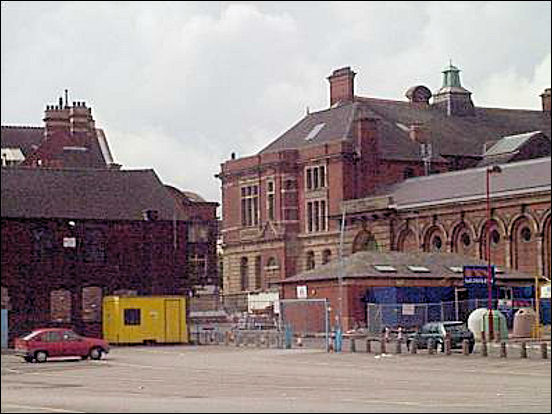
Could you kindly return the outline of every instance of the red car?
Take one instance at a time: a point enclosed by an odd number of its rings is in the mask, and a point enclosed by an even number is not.
[[[41,363],[46,361],[49,357],[74,357],[78,356],[84,359],[90,358],[96,360],[101,359],[102,355],[109,352],[109,346],[107,342],[101,339],[83,337],[68,329],[51,328],[47,329],[38,329],[23,337],[15,340],[15,354],[21,356],[28,362],[36,361]]]

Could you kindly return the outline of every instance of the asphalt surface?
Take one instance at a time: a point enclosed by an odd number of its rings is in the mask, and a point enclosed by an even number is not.
[[[115,347],[105,360],[97,361],[53,361],[42,364],[26,363],[12,355],[1,355],[1,411],[50,413],[79,412],[533,412],[551,412],[551,361],[539,359],[536,353],[525,359],[517,357],[500,358],[496,355],[485,358],[477,354],[466,356],[456,353],[450,356],[421,354],[381,355],[365,353],[326,353],[320,350],[296,349],[292,350],[214,346],[173,346],[169,347]]]

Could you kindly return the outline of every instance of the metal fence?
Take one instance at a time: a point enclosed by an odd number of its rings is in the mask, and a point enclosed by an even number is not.
[[[471,312],[479,308],[487,308],[488,304],[487,299],[472,299],[460,301],[431,303],[425,303],[379,304],[367,303],[366,308],[366,313],[367,329],[370,334],[380,334],[385,327],[397,328],[398,326],[408,329],[415,329],[428,322],[439,321],[462,321],[466,322]],[[511,326],[514,313],[519,308],[513,307],[505,307],[500,300],[493,300],[493,309],[498,309],[505,315],[508,325]],[[524,302],[523,306],[533,307],[533,300],[528,299]]]

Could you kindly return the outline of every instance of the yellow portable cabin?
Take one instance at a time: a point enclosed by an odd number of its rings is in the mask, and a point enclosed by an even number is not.
[[[150,342],[163,343],[189,343],[186,316],[186,300],[184,296],[154,296],[150,297],[130,296],[106,296],[103,300],[103,338],[113,344],[126,344]]]

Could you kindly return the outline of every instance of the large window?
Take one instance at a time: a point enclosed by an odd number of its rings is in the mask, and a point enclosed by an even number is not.
[[[258,185],[249,185],[241,187],[241,206],[242,222],[242,226],[253,226],[258,225],[259,221],[259,196]]]
[[[245,291],[248,290],[248,261],[247,257],[242,257],[240,263],[240,285],[241,291]]]
[[[191,223],[188,228],[188,241],[192,243],[201,243],[208,242],[209,238],[209,228],[207,224],[201,223]]]
[[[268,220],[275,220],[275,188],[274,181],[268,181],[267,184],[267,214]]]
[[[189,255],[189,263],[190,275],[193,281],[198,282],[204,280],[207,274],[207,262],[205,254],[193,253]]]
[[[307,228],[307,232],[312,232],[327,231],[327,211],[326,200],[314,200],[307,202],[307,215],[306,220]]]
[[[326,173],[326,168],[325,164],[320,166],[314,166],[306,168],[306,186],[307,190],[315,190],[320,188],[324,188],[327,186],[326,181],[327,180]]]
[[[261,289],[262,287],[262,275],[261,260],[261,256],[256,256],[255,259],[255,289]]]

